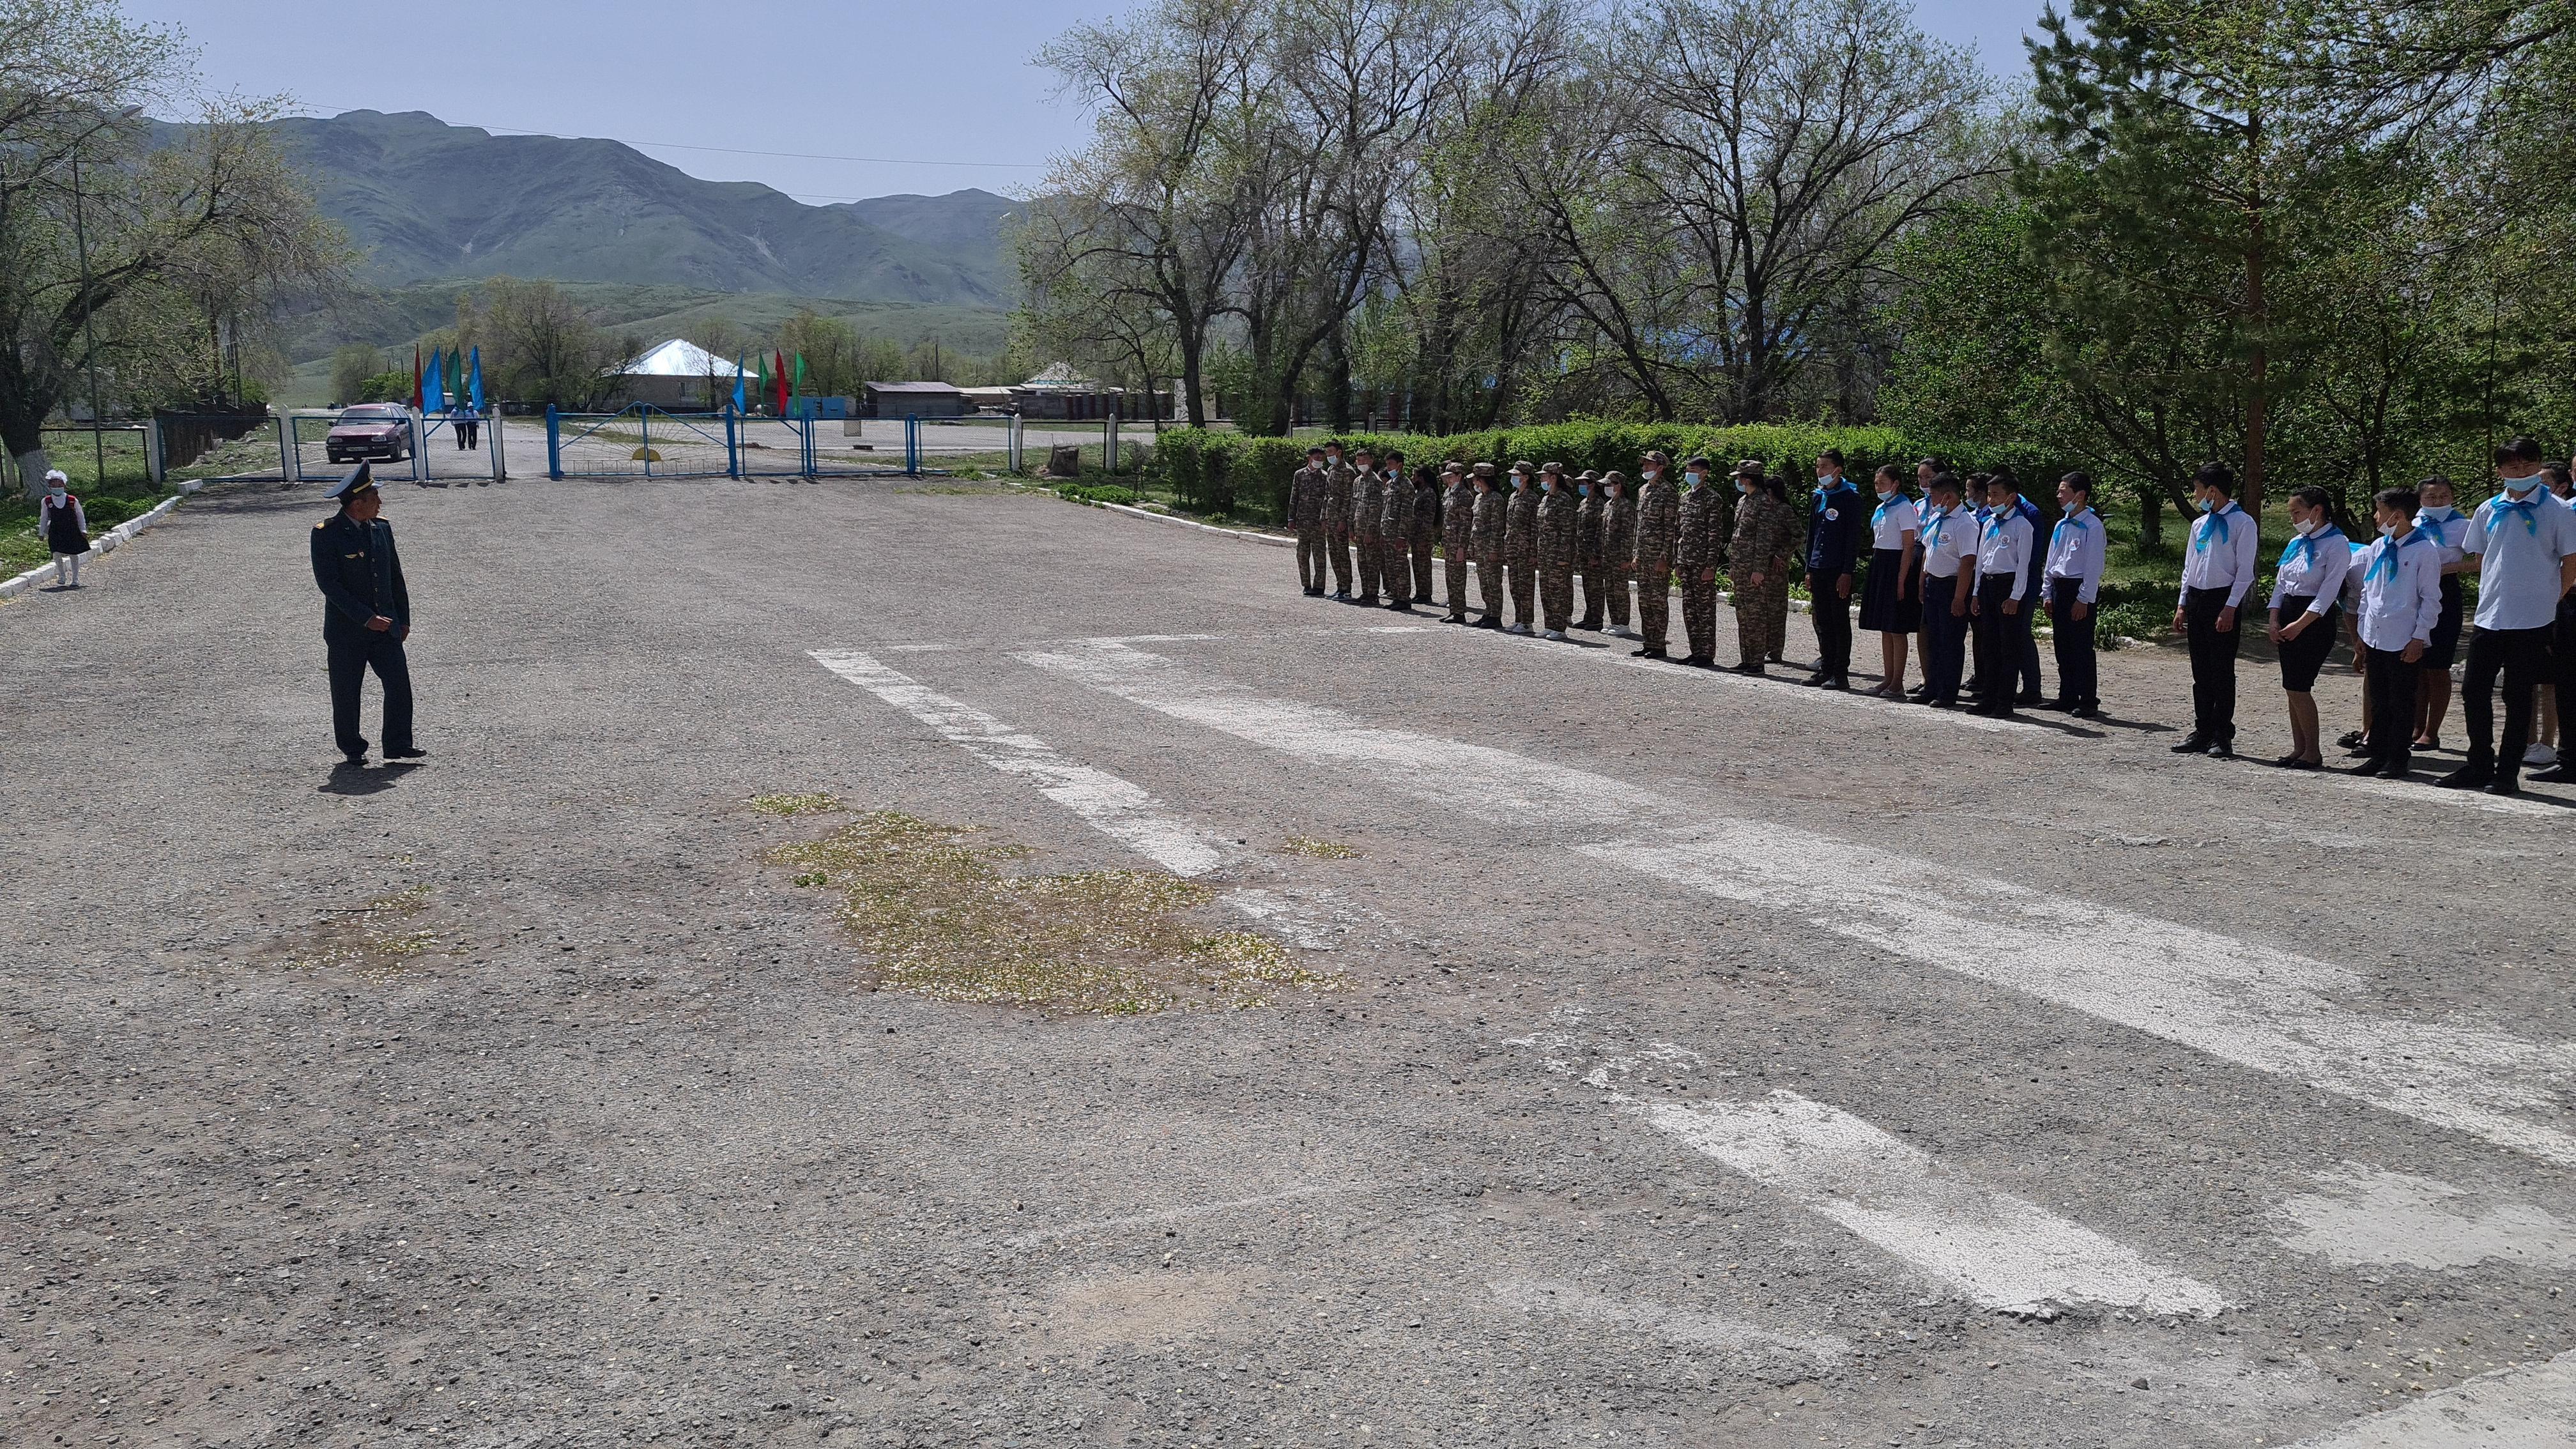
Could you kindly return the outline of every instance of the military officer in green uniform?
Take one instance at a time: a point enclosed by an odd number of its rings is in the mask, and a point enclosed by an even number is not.
[[[380,519],[381,501],[368,465],[361,463],[327,495],[339,503],[339,512],[315,525],[310,538],[314,578],[326,601],[324,632],[335,737],[340,750],[351,764],[362,763],[370,744],[360,731],[360,699],[364,674],[372,668],[384,691],[383,755],[390,760],[425,756],[413,737],[413,695],[404,647],[411,624],[406,584],[389,523]]]

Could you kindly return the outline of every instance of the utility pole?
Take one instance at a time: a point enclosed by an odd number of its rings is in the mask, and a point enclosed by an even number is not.
[[[91,486],[93,490],[104,489],[103,411],[97,374],[94,323],[95,302],[91,295],[91,281],[86,243],[79,152],[76,144],[69,156],[75,209],[75,230],[81,280],[85,358],[91,405],[95,471]]]

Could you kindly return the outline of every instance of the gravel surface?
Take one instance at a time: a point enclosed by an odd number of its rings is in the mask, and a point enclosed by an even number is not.
[[[316,487],[214,490],[88,572],[89,590],[0,602],[0,688],[11,703],[0,1107],[8,1128],[0,1434],[10,1444],[2249,1445],[2307,1438],[2576,1345],[2576,1114],[2563,888],[2570,794],[2495,802],[2167,754],[2188,676],[2169,650],[2106,655],[2107,725],[2010,727],[1626,661],[1625,649],[1527,643],[1299,598],[1287,552],[1028,495],[932,482],[520,481],[388,494],[419,617],[412,645],[425,763],[335,770],[305,534],[323,512]],[[1316,977],[1259,1008],[1107,1016],[883,990],[836,898],[768,857],[879,809],[987,832],[1031,875],[1150,869],[1204,847],[1210,932],[1262,922]],[[2167,1297],[1989,1291],[2018,1248],[2058,1231]],[[2286,748],[2272,674],[2246,663],[2243,751]],[[2356,691],[2340,674],[2319,689],[2331,734],[2350,725]],[[774,814],[752,799],[829,793],[845,810]]]

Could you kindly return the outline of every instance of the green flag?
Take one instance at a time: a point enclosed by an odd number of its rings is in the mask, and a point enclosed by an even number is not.
[[[757,396],[765,401],[772,396],[772,381],[768,357],[764,354],[756,359],[758,382]]]
[[[792,396],[802,398],[806,371],[805,360],[800,352],[795,357]],[[801,408],[794,411],[801,412]]]

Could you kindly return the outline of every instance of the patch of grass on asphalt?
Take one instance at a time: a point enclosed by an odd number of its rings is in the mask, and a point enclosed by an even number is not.
[[[428,908],[434,888],[423,884],[371,900],[360,906],[333,911],[312,933],[311,940],[290,963],[300,969],[350,971],[363,977],[384,978],[401,974],[410,963],[437,950],[444,942],[435,932],[420,927],[415,917]]]
[[[790,817],[807,814],[828,813],[842,808],[841,802],[827,791],[805,794],[767,794],[751,797],[749,807],[758,812]]]
[[[1361,854],[1355,847],[1303,836],[1289,837],[1281,847],[1282,852],[1318,859],[1354,859]]]
[[[1271,1005],[1280,989],[1337,990],[1343,979],[1303,968],[1278,942],[1250,932],[1204,930],[1187,917],[1217,898],[1214,889],[1161,872],[1122,870],[1031,876],[1005,874],[1001,867],[1031,854],[1023,845],[977,843],[978,831],[928,822],[894,811],[861,816],[827,838],[774,849],[771,862],[819,874],[844,897],[841,912],[888,987],[942,1000],[1010,1004],[1114,1015],[1209,1007],[1237,1009]]]

